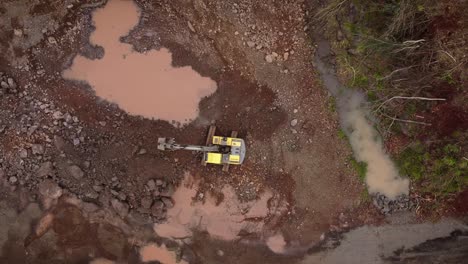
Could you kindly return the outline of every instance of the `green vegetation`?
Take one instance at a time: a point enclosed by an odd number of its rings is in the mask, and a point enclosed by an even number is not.
[[[351,164],[358,174],[360,181],[364,183],[367,171],[367,163],[365,162],[359,162],[351,156],[349,159]]]
[[[328,110],[331,112],[336,112],[336,101],[335,97],[331,96],[330,96],[328,100]]]
[[[400,154],[397,163],[400,169],[400,173],[409,177],[412,181],[420,186],[422,191],[432,193],[437,196],[445,196],[459,192],[468,187],[468,160],[461,155],[461,148],[454,144],[448,144],[440,148],[436,149],[431,153],[427,152],[420,142],[406,149]]]
[[[358,89],[364,91],[373,105],[373,113],[379,120],[377,127],[385,141],[388,136],[402,136],[412,143],[394,156],[401,174],[410,177],[417,192],[430,193],[437,197],[448,197],[468,187],[468,130],[459,129],[450,134],[439,133],[437,129],[446,126],[442,122],[439,126],[433,124],[442,120],[427,117],[438,104],[449,104],[457,109],[466,109],[467,93],[462,91],[467,88],[468,74],[465,70],[468,64],[468,46],[464,44],[463,36],[468,35],[468,25],[462,23],[462,18],[468,11],[468,6],[454,0],[442,1],[418,0],[330,0],[329,4],[315,14],[315,23],[322,23],[326,28],[325,33],[336,56],[338,72],[343,82],[351,89]],[[351,163],[358,173],[361,180],[364,180],[368,165],[350,158]],[[446,102],[424,100],[418,98],[457,98]],[[347,137],[342,131],[338,131],[338,136],[343,139]],[[444,94],[446,90],[456,91],[456,94]],[[453,112],[447,112],[452,118]]]
[[[361,193],[361,198],[360,196],[361,201],[365,202],[369,202],[371,201],[371,197],[367,189],[368,188],[364,189]]]
[[[338,137],[343,140],[346,140],[347,138],[346,134],[345,133],[342,129],[339,129],[338,132]]]

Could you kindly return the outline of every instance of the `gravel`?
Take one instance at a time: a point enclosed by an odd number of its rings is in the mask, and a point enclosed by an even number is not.
[[[381,213],[387,215],[395,212],[412,210],[416,207],[416,203],[407,195],[402,195],[398,196],[395,200],[391,200],[389,199],[385,196],[381,194],[377,194],[373,196],[373,204],[378,208]]]

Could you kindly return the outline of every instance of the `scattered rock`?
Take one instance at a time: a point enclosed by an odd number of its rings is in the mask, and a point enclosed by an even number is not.
[[[252,48],[255,47],[255,43],[252,41],[248,41],[246,42],[248,47]]]
[[[138,155],[142,155],[147,153],[147,150],[143,148],[139,150]]]
[[[156,185],[159,186],[163,186],[164,185],[164,181],[160,179],[157,179],[156,181]]]
[[[164,203],[161,201],[155,201],[152,207],[151,208],[151,214],[156,217],[160,217],[163,212],[164,207]]]
[[[14,35],[18,37],[24,36],[23,35],[23,31],[20,29],[14,29]]]
[[[59,136],[54,136],[54,144],[56,148],[60,151],[63,151],[66,143],[65,143],[64,139]]]
[[[95,185],[92,187],[94,191],[98,192],[98,193],[102,191],[103,187],[99,185]]]
[[[166,208],[170,208],[174,207],[174,204],[171,198],[166,197],[162,197],[161,199],[163,203],[166,207]]]
[[[96,199],[100,196],[99,195],[96,191],[92,190],[88,190],[90,191],[86,192],[85,196],[88,198],[92,199]]]
[[[57,40],[53,37],[51,36],[49,37],[48,38],[48,42],[51,44],[57,44]]]
[[[266,62],[271,63],[273,62],[273,56],[269,54],[265,56],[265,60]]]
[[[373,203],[380,211],[382,213],[386,215],[394,212],[411,210],[415,208],[416,204],[413,200],[412,200],[406,195],[401,195],[397,197],[393,200],[388,199],[387,197],[381,194],[377,194],[373,196]]]
[[[81,169],[81,168],[76,165],[72,165],[68,167],[68,170],[72,177],[73,177],[78,180],[83,178],[84,174],[84,173]]]
[[[293,127],[297,125],[298,124],[298,120],[297,119],[293,119],[292,121],[291,119],[290,125]]]
[[[170,184],[168,184],[165,189],[160,192],[160,196],[169,197],[170,197],[174,194],[175,190],[174,186]]]
[[[141,206],[146,209],[147,209],[151,208],[153,201],[151,197],[147,196],[146,196],[141,199]]]
[[[17,183],[18,179],[17,177],[13,176],[9,178],[9,182],[12,184],[13,184]]]
[[[129,209],[128,205],[116,199],[112,199],[111,203],[112,207],[117,213],[117,214],[123,218],[124,218],[128,215],[129,211]]]
[[[24,159],[28,157],[28,153],[26,149],[20,149],[19,154],[20,158]]]
[[[58,111],[55,111],[52,115],[53,119],[58,120],[63,119],[63,117],[64,117],[62,112]]]
[[[193,26],[190,21],[187,21],[188,26],[191,32],[192,31],[194,34],[196,32],[194,27]]]
[[[16,90],[17,86],[14,80],[13,81],[13,77],[12,79],[11,77],[7,79],[8,84],[9,88],[14,90],[15,88]]]
[[[31,126],[28,130],[28,134],[27,132],[28,136],[30,136],[36,131],[38,127],[37,125],[35,125]]]
[[[32,154],[36,155],[40,155],[44,154],[44,147],[40,144],[34,144],[31,146]]]
[[[156,189],[156,184],[154,180],[152,179],[148,181],[147,184],[149,190],[152,191]]]
[[[224,256],[224,251],[220,250],[217,250],[217,255],[221,257]]]
[[[52,166],[52,162],[48,161],[41,164],[39,168],[36,172],[36,174],[39,178],[40,177],[52,176],[53,170]]]
[[[62,194],[63,193],[62,188],[61,188],[54,182],[51,180],[47,179],[42,182],[39,185],[38,190],[39,188],[39,193],[43,196],[52,199],[58,199]]]
[[[96,204],[87,202],[83,202],[85,203],[82,203],[82,208],[84,211],[89,213],[97,211],[99,208]]]
[[[289,53],[287,52],[286,51],[283,55],[284,62],[285,61],[287,61],[289,57]]]
[[[119,192],[118,197],[121,201],[125,201],[127,197],[125,193],[121,192]]]

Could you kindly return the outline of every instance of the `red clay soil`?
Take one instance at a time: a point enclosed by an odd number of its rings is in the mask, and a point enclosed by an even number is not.
[[[453,208],[453,214],[456,216],[467,216],[468,214],[468,189],[467,189],[462,192],[456,197],[452,204]]]
[[[448,103],[444,104],[440,104],[432,108],[431,111],[430,122],[432,125],[431,133],[436,132],[440,137],[449,136],[454,132],[457,131],[465,131],[468,127],[468,112],[460,107],[456,106],[455,106]]]

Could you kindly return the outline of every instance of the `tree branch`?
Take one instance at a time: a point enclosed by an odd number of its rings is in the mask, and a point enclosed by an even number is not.
[[[393,96],[393,97],[385,101],[381,104],[379,106],[374,112],[376,112],[380,110],[383,106],[385,104],[395,99],[415,100],[419,100],[434,101],[444,101],[447,99],[443,98],[435,98],[419,97],[415,97],[397,96]]]

